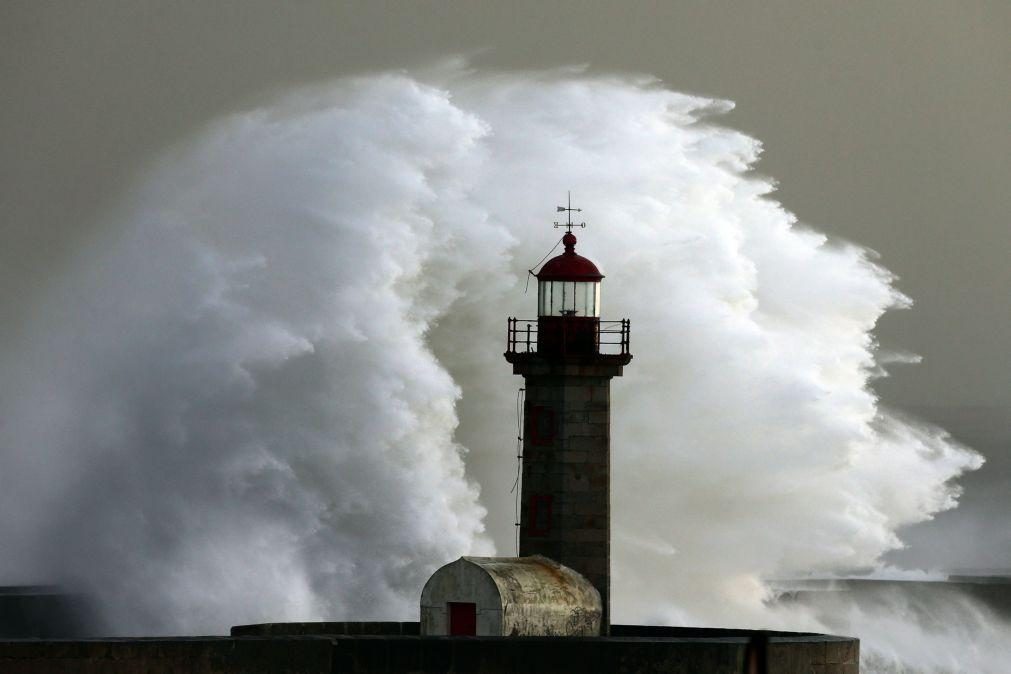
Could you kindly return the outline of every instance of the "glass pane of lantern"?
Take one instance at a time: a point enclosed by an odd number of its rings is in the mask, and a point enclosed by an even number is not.
[[[584,317],[600,317],[600,282],[556,281],[546,281],[538,284],[538,315],[547,316],[561,316],[566,315]]]

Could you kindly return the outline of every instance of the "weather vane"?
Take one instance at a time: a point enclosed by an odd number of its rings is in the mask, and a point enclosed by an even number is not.
[[[556,228],[564,226],[567,227],[567,232],[571,233],[573,227],[577,227],[586,228],[586,222],[574,223],[572,221],[572,212],[581,212],[582,208],[571,208],[571,191],[568,191],[568,206],[557,206],[557,212],[567,212],[567,223],[554,222],[554,227]]]

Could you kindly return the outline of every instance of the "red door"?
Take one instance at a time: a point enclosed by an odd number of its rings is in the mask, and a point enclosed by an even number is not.
[[[448,602],[449,624],[449,634],[452,636],[476,636],[476,603],[454,602]]]

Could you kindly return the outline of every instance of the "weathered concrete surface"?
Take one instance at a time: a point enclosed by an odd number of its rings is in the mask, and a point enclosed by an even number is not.
[[[231,636],[264,636],[355,635],[414,636],[420,635],[420,623],[416,621],[408,622],[380,622],[347,621],[343,622],[301,622],[267,623],[235,626],[231,627]]]
[[[426,584],[421,595],[421,635],[444,636],[449,634],[447,602],[469,602],[477,604],[477,636],[595,636],[600,633],[601,601],[599,593],[587,579],[575,571],[542,556],[513,558],[464,557],[437,570]]]
[[[315,637],[288,637],[277,639],[199,637],[191,638],[92,640],[86,641],[52,641],[30,640],[0,643],[0,671],[4,674],[297,674],[327,674],[333,671],[334,643],[331,638]]]
[[[690,674],[742,674],[749,636],[739,633],[735,636],[707,637],[599,637],[562,639],[541,637],[493,638],[428,637],[414,642],[409,636],[384,640],[366,636],[352,643],[349,637],[337,638],[339,658],[335,662],[335,671],[362,674],[369,672],[472,672],[529,674],[583,672],[602,672]],[[769,637],[768,671],[775,674],[859,674],[859,649],[857,640],[812,635],[807,637]]]
[[[346,642],[350,637],[337,638],[339,658],[335,662],[335,672],[347,672],[353,674],[407,672],[460,672],[544,674],[567,674],[573,672],[619,672],[633,674],[667,673],[686,674],[741,674],[745,643],[666,643],[652,640],[614,639],[595,637],[562,639],[546,637],[475,637],[469,638],[431,637],[412,644],[411,637],[391,638],[384,642],[366,642],[364,637],[353,642]],[[794,670],[806,674],[812,670]]]
[[[626,636],[571,638],[531,637],[442,637],[350,635],[345,633],[356,628],[374,629],[363,623],[319,623],[346,632],[339,636],[297,636],[71,641],[28,641],[0,642],[0,672],[7,674],[259,674],[269,672],[292,674],[345,673],[349,674],[438,673],[527,674],[587,672],[702,674],[741,674],[749,638],[768,637],[769,671],[775,674],[858,674],[859,645],[856,639],[813,634],[615,625],[612,631]],[[244,626],[235,630],[261,629],[277,633],[287,630],[308,631],[310,623]],[[396,623],[383,623],[385,630]],[[409,622],[399,629],[410,630]]]

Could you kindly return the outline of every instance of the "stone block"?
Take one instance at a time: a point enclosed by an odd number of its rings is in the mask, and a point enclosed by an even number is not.
[[[558,457],[561,463],[566,464],[586,464],[590,456],[589,452],[578,450],[573,450],[567,449],[567,450],[560,452]]]
[[[587,456],[586,463],[588,466],[597,467],[603,470],[609,470],[610,463],[609,460],[609,452],[603,451],[599,451],[595,452],[587,452]]]
[[[561,433],[569,440],[575,437],[591,436],[594,435],[593,430],[593,425],[586,422],[574,422],[570,423],[566,423],[562,428]]]
[[[581,474],[566,474],[562,485],[565,490],[570,490],[576,492],[584,492],[590,490],[590,484],[588,476]]]
[[[601,541],[584,541],[578,542],[570,541],[566,541],[562,543],[560,551],[566,559],[573,559],[598,560],[602,565],[601,570],[606,569],[606,558],[609,551],[609,546],[605,539]]]
[[[590,386],[565,386],[563,389],[564,403],[568,410],[576,411],[572,408],[576,405],[581,405],[593,400],[595,388]]]
[[[568,530],[567,539],[574,542],[607,542],[610,533],[605,529],[599,528],[581,528],[577,529]]]
[[[605,577],[609,575],[609,564],[605,557],[606,551],[598,556],[578,558],[579,571],[591,579]],[[578,568],[574,565],[573,568]]]
[[[847,639],[846,640],[830,641],[825,644],[825,660],[826,664],[849,664],[859,662],[859,641]]]
[[[591,437],[581,436],[576,437],[568,437],[563,450],[570,451],[580,451],[596,453],[605,453],[608,451],[609,443],[607,438],[603,436],[595,436]]]

